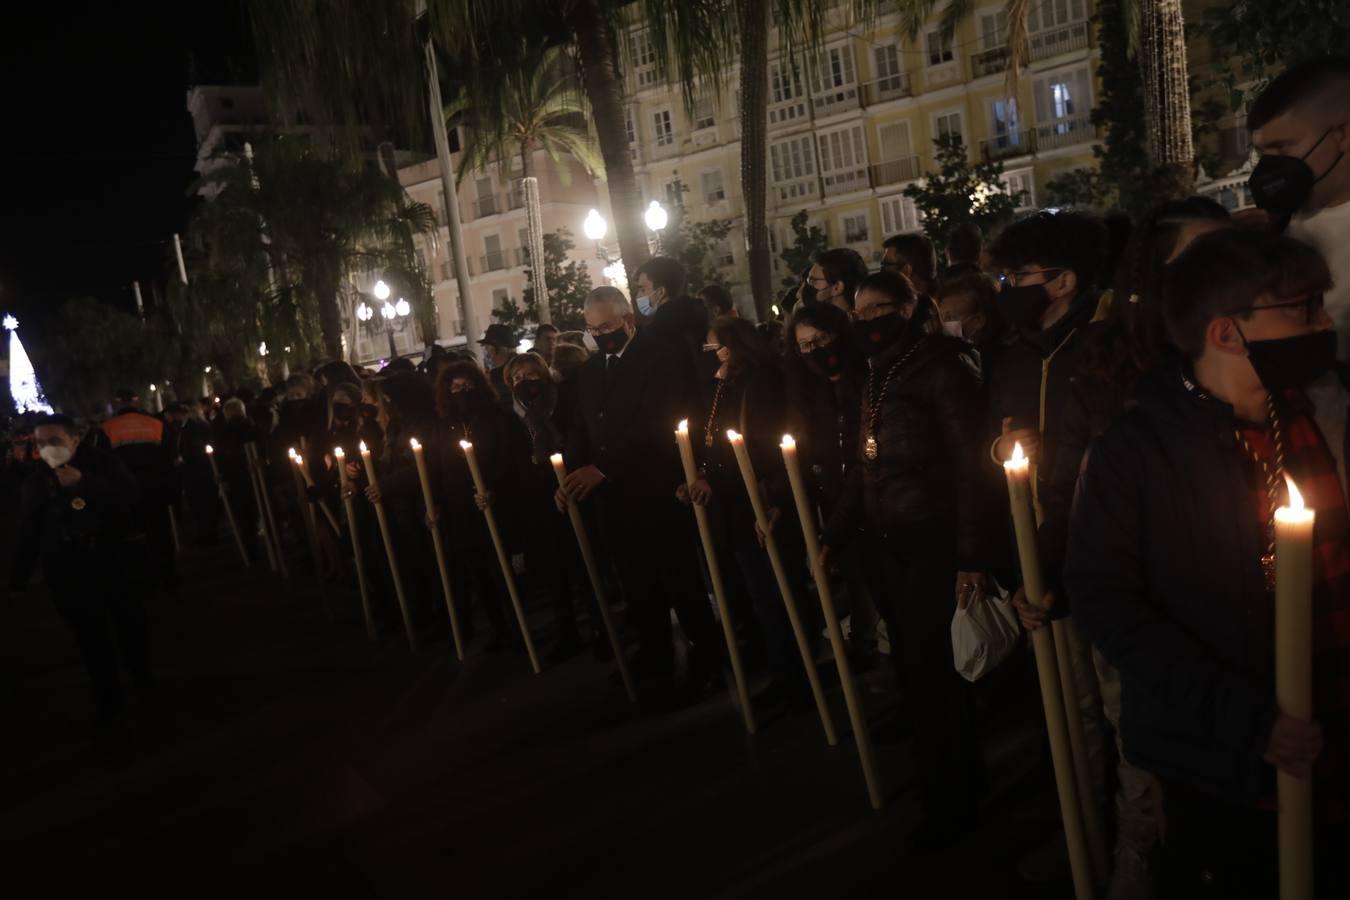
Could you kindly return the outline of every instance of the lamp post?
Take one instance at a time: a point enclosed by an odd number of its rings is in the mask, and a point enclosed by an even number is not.
[[[654,234],[654,244],[656,252],[662,252],[661,233],[668,223],[668,213],[658,201],[652,200],[644,214],[644,221],[647,226]]]
[[[391,360],[398,357],[394,336],[394,323],[398,320],[405,320],[411,313],[411,307],[407,300],[401,297],[394,303],[388,302],[392,292],[384,280],[376,282],[371,294],[378,300],[384,301],[378,310],[384,321],[384,330],[387,336]],[[369,323],[375,317],[375,309],[363,301],[358,305],[357,316],[360,321]]]
[[[582,231],[586,238],[595,242],[597,258],[604,263],[602,274],[608,283],[626,293],[627,289],[626,272],[620,258],[611,256],[602,242],[608,231],[608,224],[597,209],[591,208],[582,223]]]

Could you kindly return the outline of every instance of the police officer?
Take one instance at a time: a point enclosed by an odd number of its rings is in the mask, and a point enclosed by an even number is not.
[[[73,633],[90,680],[99,726],[114,726],[122,720],[123,700],[117,665],[119,653],[139,691],[146,693],[151,687],[145,614],[133,574],[140,569],[146,545],[133,526],[138,495],[137,483],[117,455],[80,441],[74,422],[65,415],[50,415],[38,420],[33,439],[44,464],[33,468],[21,487],[19,536],[10,588],[22,592],[39,562],[59,613]]]
[[[156,571],[170,587],[176,586],[178,581],[168,507],[173,499],[174,472],[170,450],[166,440],[164,422],[141,409],[140,398],[135,391],[124,389],[115,394],[116,414],[102,424],[100,445],[113,451],[135,478],[140,490],[136,518],[138,527],[146,534]]]

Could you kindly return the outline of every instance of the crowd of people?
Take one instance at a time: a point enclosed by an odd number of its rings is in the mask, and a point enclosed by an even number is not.
[[[146,552],[167,565],[179,520],[202,542],[217,540],[222,496],[240,521],[245,553],[256,560],[264,515],[248,475],[250,444],[264,459],[284,529],[303,556],[305,504],[359,499],[350,527],[362,537],[379,628],[402,631],[371,503],[387,510],[418,632],[449,635],[427,524],[438,523],[466,641],[496,653],[523,647],[483,510],[492,508],[528,593],[552,607],[548,664],[585,652],[612,657],[566,509],[578,503],[622,615],[637,684],[692,703],[723,683],[726,655],[689,506],[707,510],[738,641],[767,683],[754,702],[810,710],[812,699],[779,584],[726,432],[744,435],[788,582],[799,602],[813,593],[803,530],[821,535],[822,558],[851,622],[849,656],[863,669],[888,650],[920,773],[924,846],[953,844],[976,822],[986,782],[971,685],[955,671],[950,631],[953,613],[983,594],[1007,590],[1025,630],[1067,620],[1096,803],[1114,824],[1113,897],[1272,897],[1276,865],[1274,773],[1314,780],[1320,896],[1350,896],[1345,857],[1350,747],[1350,520],[1347,516],[1347,361],[1350,349],[1350,63],[1320,60],[1277,77],[1247,114],[1261,158],[1251,189],[1269,216],[1239,223],[1219,204],[1197,197],[1160,203],[1124,232],[1083,211],[1045,210],[1010,223],[989,240],[969,225],[950,236],[943,261],[920,233],[887,238],[876,272],[852,249],[825,250],[803,274],[785,324],[752,325],[718,286],[690,295],[681,263],[655,256],[632,272],[635,300],[608,286],[586,298],[584,333],[540,326],[527,353],[511,328],[494,323],[481,339],[482,356],[449,352],[367,373],[337,361],[289,377],[283,387],[147,414],[132,394],[119,395],[116,415],[85,433],[64,415],[37,421],[25,474],[17,587],[38,561],[89,668],[100,717],[119,716],[118,653],[141,690],[153,689],[144,620],[129,564]],[[1286,476],[1316,512],[1314,720],[1287,715],[1273,699],[1273,512],[1287,501]],[[1002,466],[1018,446],[1031,459],[1045,604],[1024,596]],[[795,437],[816,517],[800,520],[778,447],[784,433]],[[348,537],[318,522],[312,566],[329,579],[344,571]],[[315,486],[292,492],[289,449],[307,453]],[[698,474],[686,480],[673,433],[687,420]],[[424,447],[433,504],[425,504],[411,438]],[[461,442],[473,443],[484,482],[477,486]],[[379,484],[368,483],[359,450],[372,450]],[[549,458],[560,452],[568,472],[560,488]],[[672,610],[688,657],[678,666]]]

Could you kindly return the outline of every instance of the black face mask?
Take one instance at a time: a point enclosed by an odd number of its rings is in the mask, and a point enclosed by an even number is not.
[[[351,404],[345,403],[334,403],[332,409],[332,417],[334,422],[342,424],[348,424],[354,419],[354,410]]]
[[[629,337],[623,327],[610,332],[593,336],[599,350],[606,355],[616,354],[623,350],[629,341]]]
[[[1314,185],[1325,177],[1340,163],[1343,153],[1338,153],[1336,159],[1321,176],[1316,175],[1306,161],[1327,137],[1332,129],[1328,129],[1302,157],[1275,155],[1262,155],[1247,182],[1256,206],[1276,216],[1290,216],[1304,205]]]
[[[813,348],[803,359],[808,370],[823,378],[830,379],[839,375],[843,368],[843,360],[838,347],[838,339],[827,346]]]
[[[449,398],[451,411],[454,417],[459,420],[465,420],[476,407],[475,398],[473,389],[450,394]]]
[[[858,320],[854,325],[854,329],[862,345],[865,354],[869,357],[879,354],[894,344],[903,331],[907,321],[896,312],[869,320]]]
[[[1290,337],[1249,342],[1244,339],[1250,362],[1263,386],[1272,393],[1301,388],[1318,379],[1333,367],[1336,361],[1337,335],[1333,329]]]
[[[362,420],[373,421],[378,417],[378,408],[375,404],[362,403],[359,408]]]
[[[539,408],[546,409],[552,406],[556,396],[553,383],[540,380],[526,380],[516,384],[514,391],[515,397],[524,408],[531,409]]]
[[[1050,303],[1050,299],[1045,284],[1017,286],[1005,286],[1000,293],[997,301],[998,307],[1005,320],[1013,327],[1027,331],[1039,331],[1041,327],[1041,319]]]

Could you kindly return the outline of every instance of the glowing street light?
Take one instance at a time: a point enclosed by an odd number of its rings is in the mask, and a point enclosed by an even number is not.
[[[258,355],[264,357],[268,354],[268,350],[266,342],[262,341],[259,345],[258,350]]]
[[[376,282],[372,290],[373,295],[379,300],[384,301],[388,299],[391,294],[391,290],[387,284],[381,279]]]
[[[607,233],[608,226],[606,221],[597,209],[591,208],[586,216],[582,224],[583,233],[590,241],[601,242]]]
[[[381,308],[381,315],[387,320],[392,320],[396,315],[396,309],[392,304],[385,302]]]
[[[410,304],[404,298],[400,298],[395,305],[396,314],[401,318],[410,315]]]
[[[658,233],[665,228],[668,223],[668,213],[657,200],[652,200],[644,215],[644,219],[648,228],[654,232]]]
[[[363,322],[368,322],[373,318],[374,314],[372,307],[363,302],[358,305],[357,312],[358,319]]]

